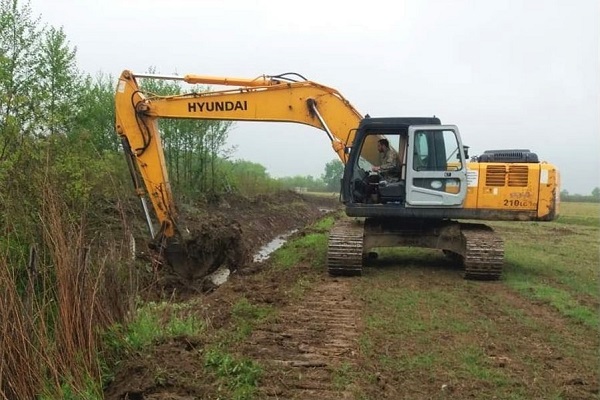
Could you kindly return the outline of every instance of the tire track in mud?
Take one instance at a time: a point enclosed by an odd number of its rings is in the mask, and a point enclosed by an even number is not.
[[[259,386],[259,399],[338,399],[353,398],[340,369],[347,370],[355,361],[358,355],[358,340],[360,328],[359,311],[359,302],[353,297],[349,281],[341,279],[328,279],[319,283],[311,290],[304,294],[302,301],[287,306],[281,310],[275,320],[256,329],[248,340],[245,353],[263,366],[264,374]]]

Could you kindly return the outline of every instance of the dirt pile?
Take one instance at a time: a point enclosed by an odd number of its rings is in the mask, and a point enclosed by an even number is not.
[[[196,294],[214,290],[214,285],[207,276],[223,266],[233,272],[249,267],[252,263],[252,257],[263,246],[277,236],[305,226],[315,221],[325,213],[341,208],[337,197],[329,196],[304,195],[289,191],[284,191],[273,194],[263,195],[253,198],[231,195],[223,198],[216,204],[200,204],[184,207],[180,210],[179,229],[185,236],[181,242],[173,241],[168,244],[165,254],[166,262],[155,261],[152,276],[155,282],[148,285],[147,299],[159,297],[184,299]],[[160,260],[158,256],[154,254],[153,260]]]
[[[228,219],[218,215],[211,215],[197,225],[180,241],[176,240],[169,240],[164,251],[169,265],[169,272],[178,275],[180,279],[191,282],[201,280],[222,266],[234,271],[241,265],[245,265],[249,259],[249,253],[240,224],[235,219]]]

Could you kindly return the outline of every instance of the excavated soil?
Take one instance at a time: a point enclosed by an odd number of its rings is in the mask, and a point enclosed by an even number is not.
[[[253,267],[253,256],[263,246],[279,235],[295,231],[321,218],[324,214],[340,209],[340,203],[336,197],[329,196],[303,195],[290,191],[284,191],[273,195],[262,195],[252,198],[233,196],[222,197],[217,204],[200,204],[180,210],[179,229],[184,235],[181,241],[170,241],[161,255],[155,251],[150,254],[143,253],[141,258],[145,261],[150,261],[153,266],[153,272],[145,277],[146,287],[144,294],[145,300],[155,300],[162,298],[185,300],[193,296],[215,290],[215,285],[208,276],[220,268],[226,268],[233,273]]]

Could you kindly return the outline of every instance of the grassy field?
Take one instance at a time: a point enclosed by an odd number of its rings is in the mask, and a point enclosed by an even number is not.
[[[491,224],[505,240],[505,272],[500,282],[464,281],[461,269],[437,250],[405,248],[382,250],[378,259],[370,261],[362,277],[332,278],[326,274],[327,234],[336,219],[330,215],[301,232],[274,253],[262,269],[235,277],[210,295],[178,306],[148,305],[128,335],[128,343],[141,353],[118,376],[116,382],[129,382],[135,377],[138,391],[163,397],[201,394],[206,399],[459,399],[598,399],[599,324],[600,204],[563,204],[561,219],[551,222],[497,222]],[[114,386],[107,398],[124,398]],[[155,329],[157,312],[164,328]]]
[[[598,285],[600,239],[599,224],[600,209],[598,204],[563,203],[562,215],[556,222],[538,223],[504,222],[491,224],[505,239],[506,257],[504,278],[499,282],[471,282],[460,279],[459,274],[439,253],[417,249],[394,249],[383,252],[377,263],[356,286],[356,292],[365,298],[365,327],[360,344],[363,357],[362,369],[357,370],[364,381],[358,398],[376,398],[381,389],[374,384],[386,376],[392,398],[449,398],[551,399],[598,398],[598,307],[600,300]]]

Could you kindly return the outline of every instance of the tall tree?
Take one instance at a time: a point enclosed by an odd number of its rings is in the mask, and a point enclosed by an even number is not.
[[[207,171],[209,176],[209,180],[207,189],[214,193],[220,189],[217,184],[220,179],[217,167],[217,160],[221,157],[227,158],[229,155],[229,149],[225,148],[228,132],[232,124],[231,121],[209,121],[208,132],[206,136],[206,141],[204,146],[207,151],[208,157],[208,167]]]
[[[37,64],[37,73],[39,84],[42,89],[38,95],[42,102],[40,109],[46,132],[39,132],[43,134],[69,133],[72,129],[74,118],[78,111],[72,108],[77,105],[76,98],[79,94],[79,78],[76,66],[76,49],[71,49],[62,28],[50,27],[45,33],[40,47],[39,60]]]
[[[339,160],[332,160],[325,165],[325,169],[322,179],[326,184],[328,189],[334,191],[339,191],[341,186],[340,182],[342,178],[344,167],[343,163]]]
[[[40,40],[43,30],[39,28],[41,20],[32,18],[29,2],[20,8],[17,0],[0,0],[0,162],[5,160],[16,152],[21,146],[25,138],[33,133],[36,127],[40,99],[35,95],[40,91],[36,73],[37,59],[33,56],[39,52]]]
[[[119,147],[119,142],[118,137],[115,132],[114,91],[116,80],[111,76],[100,73],[93,79],[89,74],[82,79],[80,90],[76,98],[78,112],[74,116],[75,132],[79,132],[79,134],[88,136],[93,145],[99,152],[110,151],[116,151]]]

